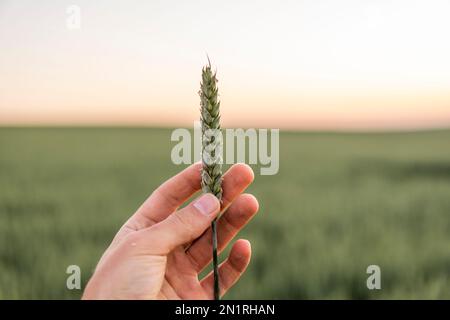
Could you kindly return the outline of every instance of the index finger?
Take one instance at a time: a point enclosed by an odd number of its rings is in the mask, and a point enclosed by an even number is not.
[[[137,230],[148,227],[165,219],[194,194],[201,189],[201,176],[200,174],[202,166],[201,162],[190,166],[164,183],[152,193],[152,195],[145,201],[132,218],[134,224],[133,229]],[[234,164],[223,176],[222,189],[223,187],[222,208],[226,208],[253,180],[253,173],[250,167],[244,164]]]
[[[201,189],[201,174],[202,162],[198,162],[193,164],[168,180],[158,187],[146,200],[137,211],[135,215],[141,216],[149,220],[146,227],[163,220],[174,211],[194,194]]]

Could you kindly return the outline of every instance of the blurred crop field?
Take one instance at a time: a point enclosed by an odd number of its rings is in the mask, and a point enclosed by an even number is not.
[[[306,133],[280,132],[280,170],[276,176],[260,176],[258,166],[253,166],[257,178],[248,191],[260,200],[260,212],[239,236],[252,241],[253,257],[248,270],[239,283],[226,295],[226,299],[311,299],[450,298],[450,130],[411,133]],[[175,143],[170,141],[171,130],[144,128],[0,128],[0,299],[79,299],[82,291],[66,289],[66,267],[73,264],[81,266],[83,285],[87,282],[99,258],[120,226],[158,185],[184,167],[171,163],[170,152]],[[366,286],[366,267],[373,264],[381,267],[381,290],[368,290]]]

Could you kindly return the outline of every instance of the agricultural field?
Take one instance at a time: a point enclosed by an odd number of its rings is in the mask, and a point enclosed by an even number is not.
[[[280,165],[278,175],[261,176],[255,164],[255,183],[247,190],[260,200],[260,212],[239,236],[252,241],[253,257],[248,270],[239,283],[226,295],[225,299],[333,299],[450,298],[450,130],[410,133],[330,133],[280,132]],[[75,264],[81,267],[83,285],[87,282],[99,258],[120,226],[161,182],[185,167],[174,165],[169,157],[175,143],[170,141],[171,129],[133,128],[0,128],[0,299],[79,299],[82,291],[66,289],[66,267]],[[381,290],[368,290],[366,269],[369,265],[378,265],[381,269]]]

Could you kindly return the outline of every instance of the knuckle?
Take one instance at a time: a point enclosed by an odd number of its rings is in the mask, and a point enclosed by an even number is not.
[[[224,214],[221,218],[222,223],[221,224],[223,228],[224,228],[226,233],[230,233],[231,234],[235,232],[238,227],[234,222],[230,221],[230,219],[227,214]]]
[[[195,229],[195,225],[196,221],[193,216],[194,215],[187,213],[189,212],[183,213],[180,211],[176,211],[173,215],[173,223],[179,226],[181,228],[176,228],[178,229],[189,234],[193,233]]]

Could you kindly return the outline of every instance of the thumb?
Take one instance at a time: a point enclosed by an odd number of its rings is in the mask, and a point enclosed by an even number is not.
[[[167,254],[176,247],[192,241],[202,235],[220,211],[220,201],[213,195],[208,193],[201,196],[186,207],[173,213],[164,220],[146,229],[140,231],[146,251],[151,254]]]

